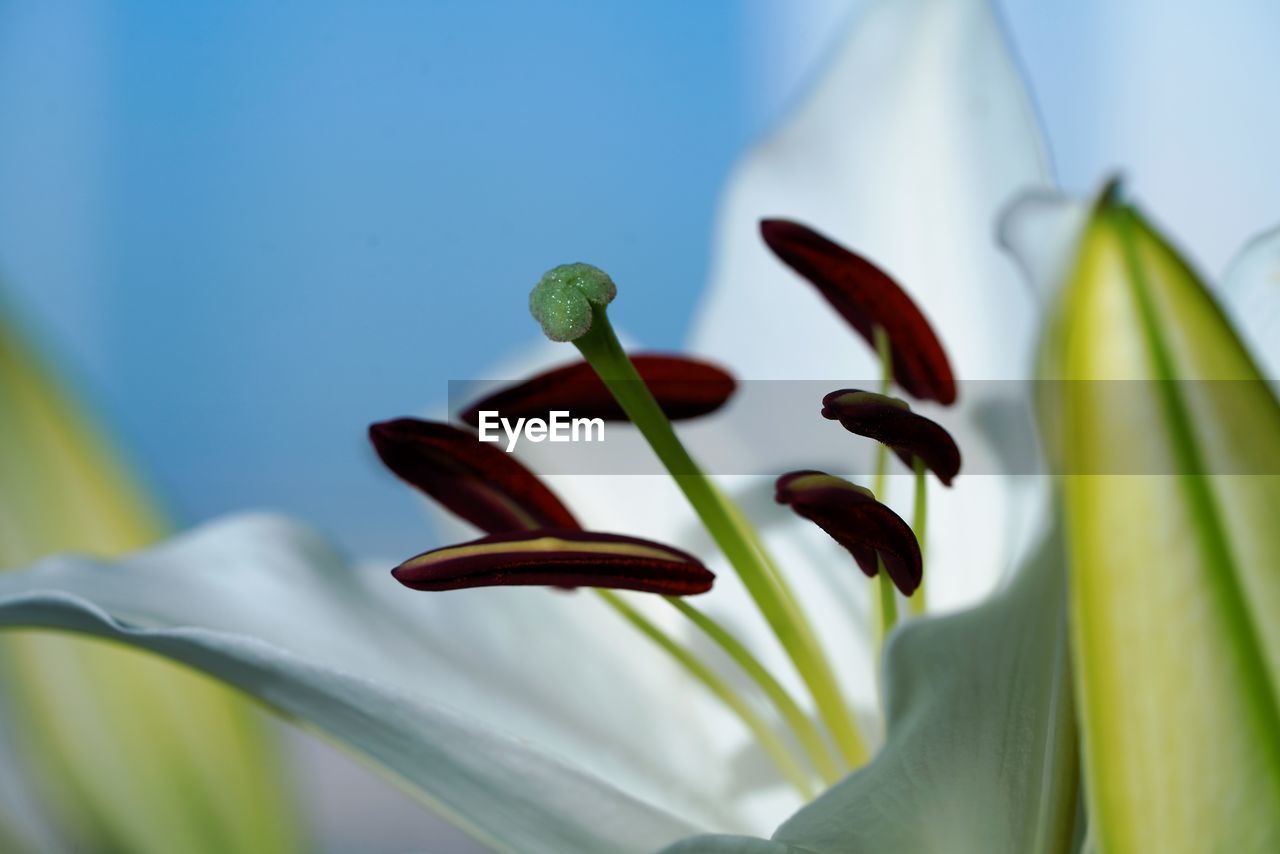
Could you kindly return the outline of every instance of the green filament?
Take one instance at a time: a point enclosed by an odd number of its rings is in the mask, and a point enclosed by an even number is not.
[[[813,799],[814,791],[809,777],[782,740],[744,697],[686,648],[633,608],[612,590],[596,589],[597,594],[613,609],[672,657],[683,669],[704,686],[738,717],[804,800]]]
[[[918,542],[921,554],[922,571],[926,563],[927,503],[927,479],[924,461],[918,456],[913,459],[915,472],[914,485],[914,495],[912,527]],[[928,576],[924,572],[920,585],[909,600],[910,612],[914,615],[922,615],[926,609],[925,582]]]
[[[872,580],[876,599],[875,641],[877,650],[882,649],[885,639],[896,623],[898,614],[895,589],[878,556],[879,571]],[[893,375],[891,347],[888,334],[883,326],[877,325],[874,331],[874,340],[881,368],[880,394],[887,395],[891,387]],[[888,449],[883,443],[877,443],[873,492],[877,500],[885,502],[885,495]]]
[[[758,539],[743,534],[741,517],[727,509],[729,499],[722,497],[681,444],[664,413],[619,344],[602,306],[596,306],[590,330],[573,341],[660,459],[734,569],[813,696],[819,714],[849,767],[860,765],[868,758],[866,749],[815,634],[799,607],[777,579],[775,570],[763,556]]]
[[[721,625],[683,599],[673,597],[666,600],[690,620],[725,652],[762,690],[794,733],[806,754],[824,781],[830,785],[839,779],[840,773],[818,730],[786,690],[745,646]]]

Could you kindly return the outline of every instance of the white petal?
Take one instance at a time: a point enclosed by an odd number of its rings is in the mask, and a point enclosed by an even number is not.
[[[1080,200],[1055,191],[1030,191],[1012,200],[1001,215],[998,230],[1000,244],[1010,253],[1043,307],[1047,309],[1070,271],[1069,267],[1075,260],[1075,251],[1088,217],[1088,205]]]
[[[1256,237],[1239,254],[1229,267],[1218,292],[1228,314],[1258,362],[1262,374],[1280,387],[1280,227]]]
[[[857,21],[819,82],[783,126],[754,149],[740,165],[722,204],[711,292],[703,304],[693,341],[695,350],[723,359],[751,380],[878,376],[871,353],[813,291],[768,254],[758,235],[758,219],[779,216],[799,219],[883,264],[908,288],[934,323],[962,379],[1016,378],[1025,375],[1024,358],[1032,329],[1032,303],[992,240],[996,213],[1013,192],[1049,182],[1039,131],[997,22],[985,0],[879,0]]]
[[[412,595],[381,573],[356,572],[314,535],[292,523],[268,517],[248,517],[216,524],[114,565],[64,557],[0,578],[0,624],[50,627],[91,632],[143,647],[209,672],[357,750],[418,791],[445,815],[497,847],[525,850],[643,850],[673,839],[696,825],[645,803],[592,771],[631,766],[633,780],[654,791],[660,787],[669,743],[611,744],[614,733],[595,718],[614,713],[591,704],[605,690],[628,694],[630,673],[625,663],[616,662],[608,682],[574,686],[574,679],[602,676],[574,659],[574,648],[587,658],[591,641],[566,614],[539,610],[535,596],[526,597],[518,611],[488,598],[485,611],[469,610],[470,623],[450,616],[463,611],[460,598]],[[534,729],[555,743],[557,729],[539,714],[539,702],[560,713],[565,705],[555,692],[569,692],[580,705],[575,716],[559,725],[586,731],[579,737],[596,742],[602,755],[592,770],[573,767],[556,758],[557,747],[505,735]],[[484,688],[465,671],[484,668],[485,655],[529,658],[525,679]],[[696,803],[697,792],[667,792],[667,800],[685,804],[686,814],[711,813],[713,806]],[[558,658],[571,677],[565,685],[536,684],[549,673],[544,657]],[[629,720],[648,736],[646,709],[663,698],[631,696],[640,709]],[[453,607],[398,607],[398,602],[447,602]],[[546,602],[580,597],[528,590]]]

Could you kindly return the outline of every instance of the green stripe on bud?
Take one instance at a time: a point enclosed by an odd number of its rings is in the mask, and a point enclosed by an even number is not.
[[[1280,851],[1280,526],[1274,524],[1280,493],[1280,407],[1204,285],[1140,214],[1110,190],[1096,205],[1082,233],[1041,353],[1045,395],[1042,421],[1061,471],[1070,558],[1072,632],[1092,835],[1099,850],[1119,854],[1143,851]]]

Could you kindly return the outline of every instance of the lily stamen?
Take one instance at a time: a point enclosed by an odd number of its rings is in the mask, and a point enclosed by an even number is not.
[[[626,536],[576,530],[535,530],[527,532],[496,534],[465,543],[431,550],[406,561],[391,572],[404,585],[416,590],[441,591],[488,586],[546,586],[626,589],[672,596],[695,595],[709,591],[715,575],[691,554],[650,541]]]
[[[781,260],[814,285],[823,296],[874,349],[881,366],[880,394],[887,394],[894,380],[913,397],[949,405],[957,399],[954,376],[940,340],[914,300],[883,270],[869,260],[849,250],[800,223],[771,218],[760,222],[762,239]],[[897,620],[897,602],[880,573],[873,581],[877,589],[877,638],[881,642]],[[887,450],[883,444],[875,449],[874,493],[884,499],[887,482]],[[915,502],[920,520],[919,529],[923,531],[923,482],[917,477]],[[923,592],[911,602],[914,611],[923,610]],[[914,468],[914,460],[906,459],[907,465]]]
[[[757,742],[804,800],[811,800],[815,794],[806,771],[795,760],[786,746],[770,726],[741,696],[732,686],[687,649],[674,641],[664,632],[616,594],[608,590],[598,590],[599,595],[626,620],[666,651],[692,676],[706,687],[741,719]]]
[[[479,441],[474,433],[445,424],[409,418],[402,418],[371,425],[368,436],[383,463],[402,480],[420,490],[453,513],[489,534],[522,531],[536,528],[577,529],[581,527],[573,515],[546,485],[512,456]]]
[[[948,431],[936,422],[913,411],[905,401],[880,394],[853,389],[843,389],[824,395],[821,413],[824,418],[837,421],[849,432],[873,439],[894,452],[905,465],[914,470],[917,459],[934,473],[943,484],[949,486],[961,467],[961,455],[958,447]]]
[[[396,568],[392,574],[409,588],[437,591],[496,585],[539,585],[593,588],[603,602],[638,628],[735,713],[775,760],[784,775],[806,799],[813,795],[810,782],[782,743],[745,700],[692,652],[625,603],[611,588],[661,594],[745,671],[792,729],[820,777],[830,784],[840,775],[824,742],[790,695],[736,638],[678,597],[704,592],[711,585],[712,574],[689,554],[661,544],[614,535],[585,532],[571,512],[543,482],[516,458],[480,441],[474,433],[442,423],[405,418],[373,425],[368,432],[382,460],[402,479],[425,492],[446,508],[490,533],[489,537],[424,553]],[[542,519],[557,519],[559,530],[547,529]]]
[[[800,223],[778,219],[765,219],[760,224],[762,238],[777,257],[810,282],[843,318],[878,352],[883,352],[876,330],[881,328],[891,348],[892,376],[903,389],[919,400],[933,400],[948,406],[956,400],[956,384],[947,356],[936,334],[918,306],[891,276],[871,261],[847,249]]]
[[[821,471],[805,470],[785,474],[777,480],[775,500],[790,507],[799,515],[814,522],[849,552],[863,573],[871,578],[883,571],[904,595],[910,596],[921,582],[922,572],[918,543],[909,526],[892,509],[878,501],[870,490]]]
[[[758,546],[742,534],[726,502],[680,442],[671,425],[625,353],[609,322],[606,308],[616,295],[616,286],[605,272],[585,264],[570,264],[549,271],[530,294],[530,310],[550,340],[572,342],[591,365],[662,462],[732,566],[813,695],[817,708],[847,763],[853,768],[866,760],[867,751],[816,635],[790,594],[781,590],[784,584],[762,557]]]
[[[879,441],[876,483],[884,483],[884,453],[890,449],[914,472],[913,529],[920,544],[922,560],[925,550],[927,515],[927,494],[926,471],[932,471],[943,485],[950,486],[961,467],[961,454],[954,440],[946,429],[932,420],[913,412],[905,401],[884,395],[853,389],[845,389],[827,394],[823,399],[822,416],[831,420],[838,420],[847,431]],[[925,606],[924,581],[909,602],[913,614],[923,613]]]
[[[706,634],[760,686],[790,727],[824,782],[831,784],[839,780],[840,772],[817,728],[786,690],[759,660],[741,642],[719,623],[683,599],[667,598],[668,602]]]
[[[553,410],[568,410],[578,417],[617,421],[627,421],[626,413],[586,361],[579,361],[543,372],[516,384],[508,386],[473,403],[459,414],[460,420],[478,428],[480,411],[497,411],[511,419],[522,417],[547,419]],[[736,381],[725,370],[709,362],[678,355],[654,354],[635,354],[631,358],[641,378],[654,394],[665,415],[673,421],[699,417],[716,411],[728,401],[736,389]]]

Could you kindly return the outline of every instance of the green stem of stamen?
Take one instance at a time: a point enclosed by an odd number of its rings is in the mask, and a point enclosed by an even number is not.
[[[806,801],[813,798],[814,792],[809,777],[782,740],[757,713],[749,702],[691,652],[669,636],[661,629],[633,608],[614,592],[606,589],[596,589],[597,594],[613,609],[665,651],[694,678],[701,683],[740,719],[760,745],[775,763],[786,778]]]
[[[921,554],[922,568],[927,564],[926,546],[927,536],[927,481],[924,461],[918,455],[914,460],[915,477],[912,527],[918,541]],[[926,607],[925,584],[929,575],[925,571],[919,586],[909,601],[910,612],[914,615],[924,614]]]
[[[756,528],[750,522],[740,508],[721,491],[712,484],[727,514],[734,523],[737,533],[755,548],[760,561],[769,571],[782,604],[805,629],[809,629],[799,602],[785,576],[768,551]],[[816,729],[808,717],[802,713],[803,726],[792,722],[798,738],[810,753],[820,773],[827,782],[834,782],[828,778],[818,753],[825,758],[827,754],[825,743],[819,738],[806,740],[805,726],[816,734]],[[764,673],[768,679],[773,680],[772,674]],[[811,641],[817,645],[816,637]],[[833,766],[832,773],[838,773]],[[783,711],[784,717],[789,716]]]
[[[734,569],[811,692],[817,709],[849,766],[861,765],[867,758],[866,749],[812,628],[787,594],[781,592],[768,563],[761,556],[759,546],[743,536],[733,514],[726,509],[728,500],[719,494],[682,445],[654,397],[636,371],[614,334],[604,309],[597,306],[590,331],[573,341],[660,459]]]
[[[755,527],[736,504],[713,483],[711,485],[727,515],[733,524],[737,535],[747,542],[754,548],[761,563],[768,570],[783,606],[792,612],[794,618],[808,626],[798,600],[780,567],[776,564]]]
[[[666,600],[691,621],[726,653],[763,691],[789,726],[821,777],[828,785],[836,782],[840,776],[839,770],[817,728],[788,692],[744,645],[720,624],[681,598],[670,597]]]
[[[877,325],[874,329],[873,337],[881,371],[879,393],[884,396],[890,392],[893,379],[892,354],[888,333],[883,326]],[[888,447],[882,443],[876,443],[875,476],[873,487],[873,493],[877,499],[883,502],[888,458]]]
[[[877,555],[878,572],[875,579],[878,602],[876,626],[876,634],[878,649],[883,647],[884,640],[897,622],[898,612],[896,590],[889,578],[881,556]]]
[[[879,570],[872,580],[876,602],[876,650],[882,649],[885,639],[897,621],[897,606],[895,589],[882,563],[878,558]],[[891,388],[893,374],[891,347],[887,331],[881,326],[877,325],[874,330],[874,341],[881,368],[880,393],[887,394]],[[878,501],[885,502],[888,447],[877,442],[873,486],[872,492]]]

